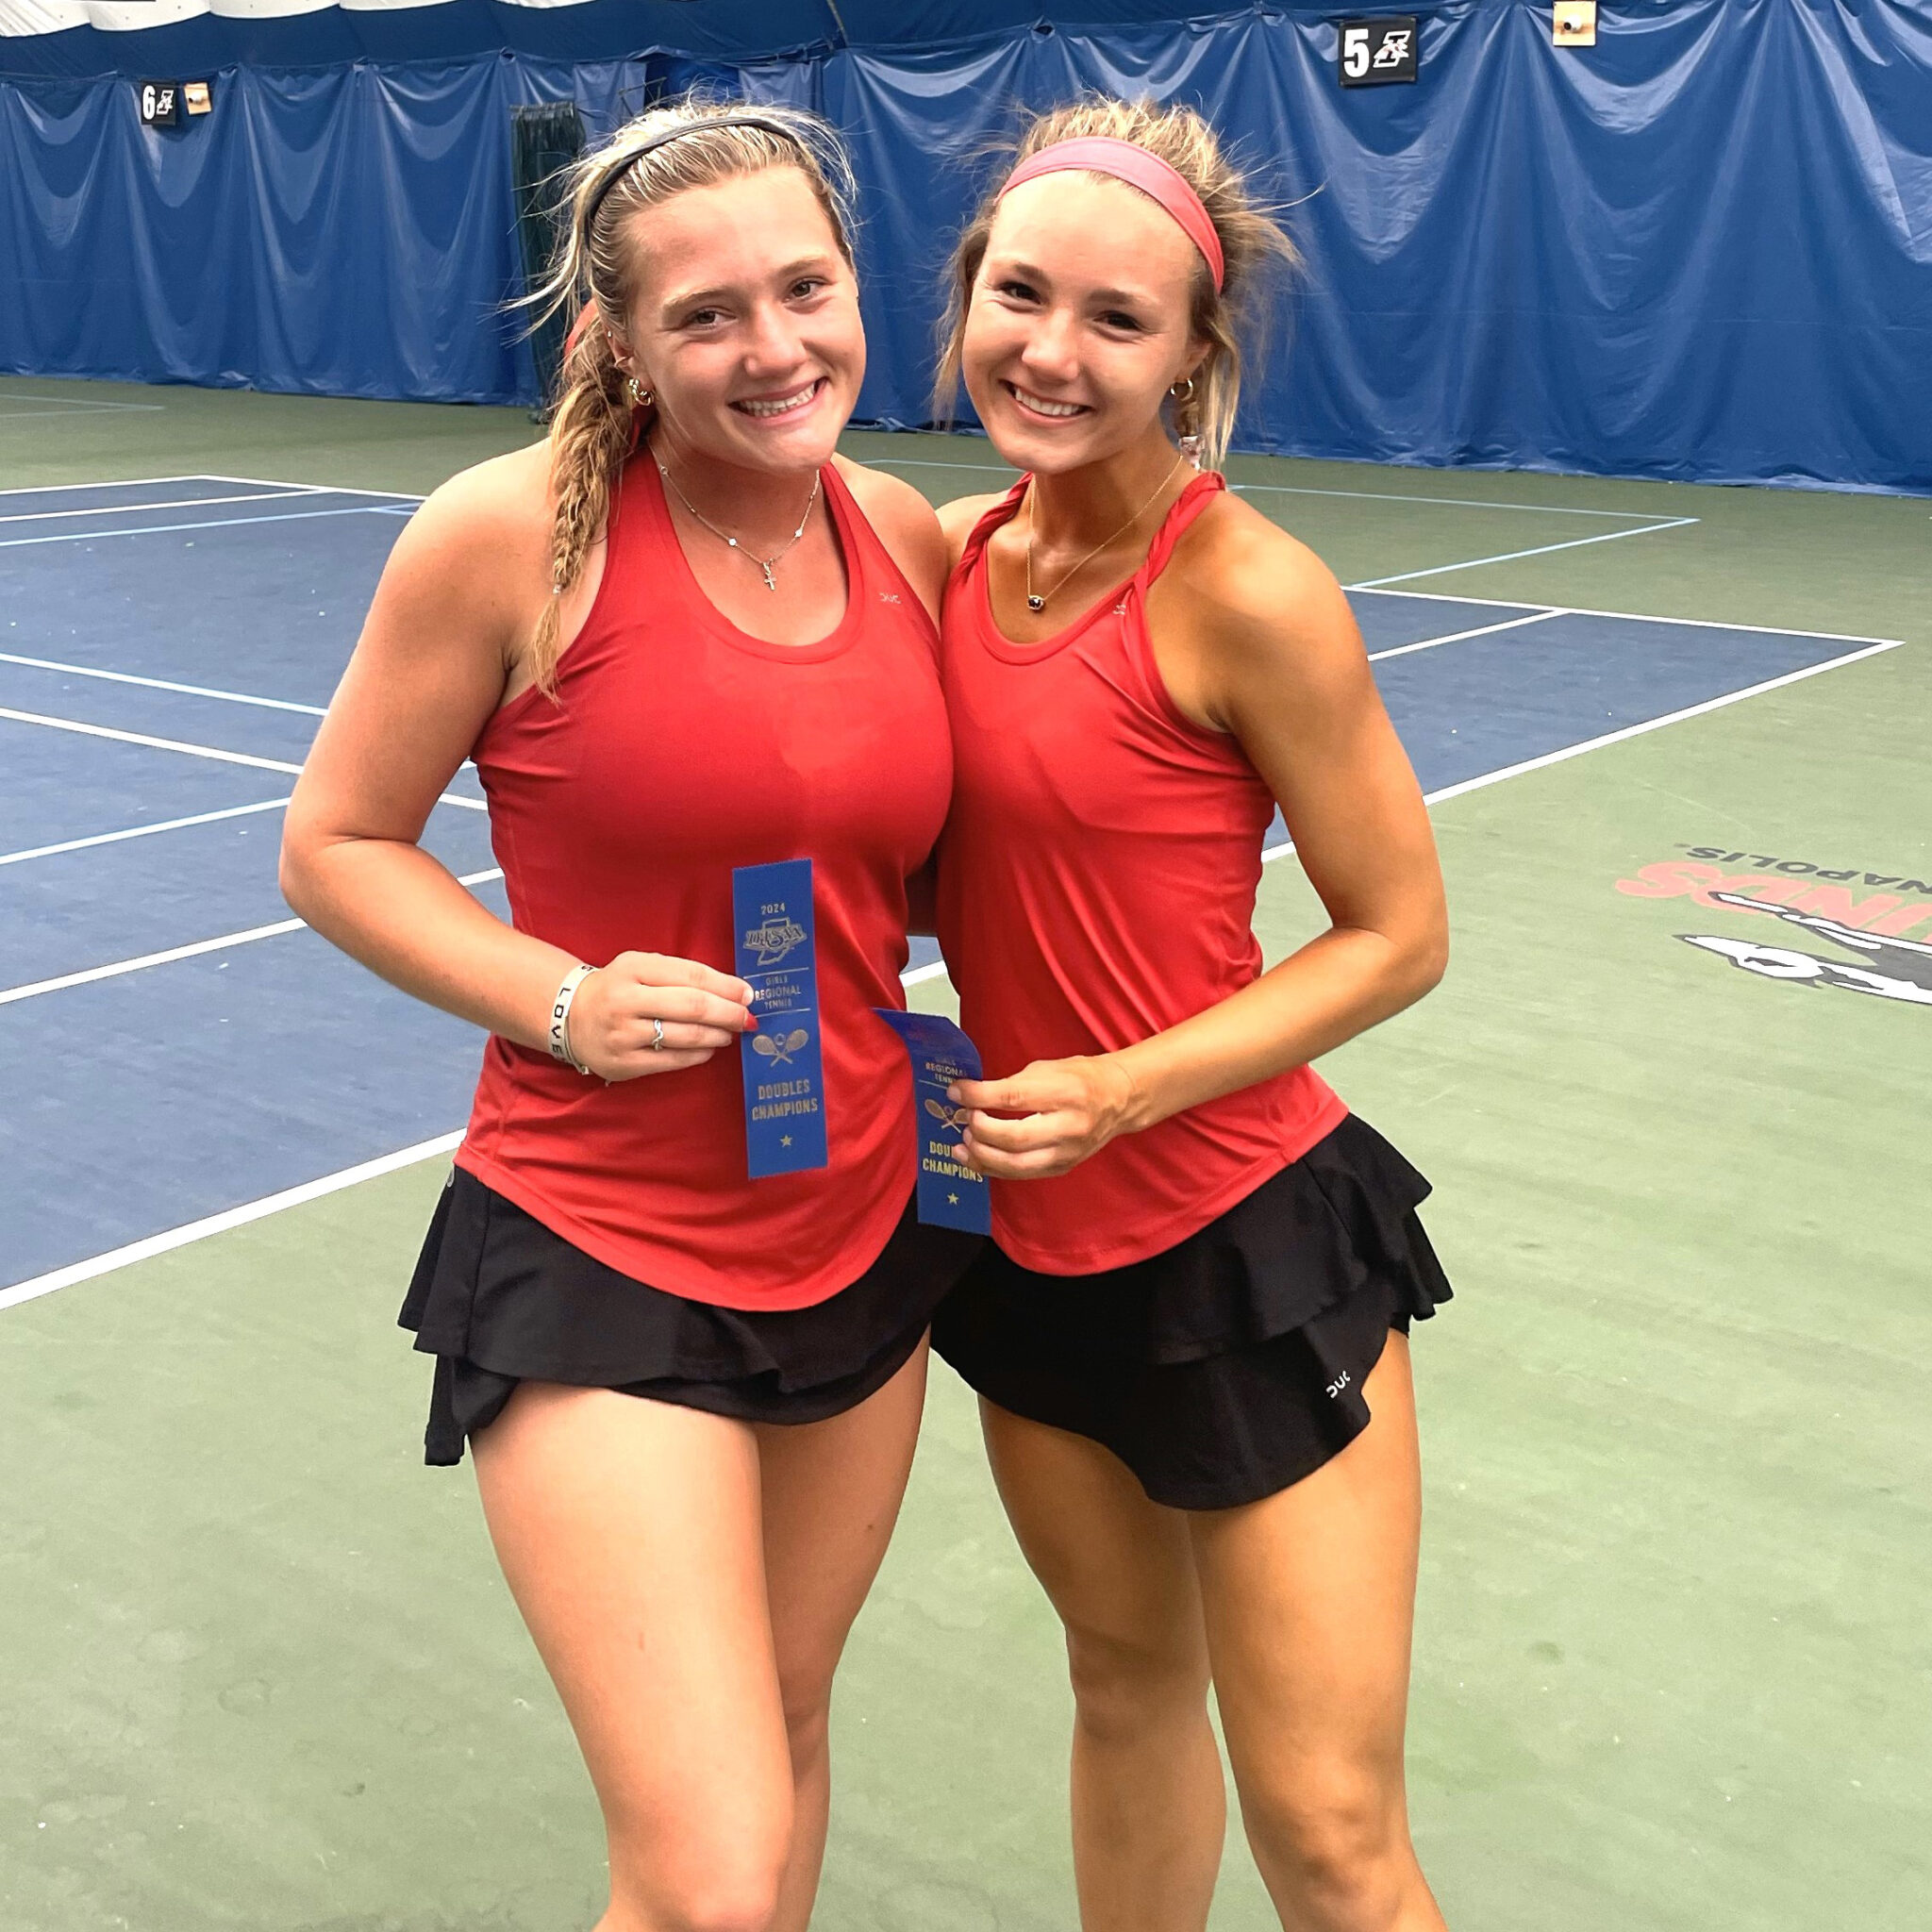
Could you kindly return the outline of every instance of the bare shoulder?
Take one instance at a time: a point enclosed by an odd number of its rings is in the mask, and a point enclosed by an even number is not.
[[[906,480],[836,454],[834,465],[866,516],[883,539],[896,546],[908,542],[930,552],[936,541],[936,515],[926,498]]]
[[[1312,550],[1233,493],[1224,493],[1185,532],[1160,587],[1172,591],[1180,616],[1230,669],[1246,666],[1319,678],[1325,674],[1345,674],[1361,665],[1364,654],[1351,607],[1333,574]]]
[[[860,464],[841,455],[835,455],[833,462],[858,505],[908,579],[935,607],[945,571],[945,553],[934,509],[923,494],[904,479]]]
[[[549,445],[542,441],[460,471],[432,491],[409,522],[395,550],[399,557],[433,552],[441,562],[458,560],[485,571],[548,556],[551,515]]]
[[[941,528],[946,540],[949,569],[956,566],[974,529],[987,512],[1004,500],[1005,492],[992,492],[954,498],[941,507],[938,513]]]
[[[540,443],[462,471],[433,491],[402,531],[388,561],[377,595],[377,614],[392,620],[382,627],[397,647],[464,636],[495,660],[508,662],[536,623],[548,593],[551,516],[548,443]]]
[[[835,453],[832,463],[874,525],[885,523],[918,523],[933,517],[932,507],[922,493],[905,479],[862,464],[840,453]]]

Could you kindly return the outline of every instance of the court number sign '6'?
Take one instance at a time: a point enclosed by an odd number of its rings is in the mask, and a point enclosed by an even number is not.
[[[172,128],[178,125],[180,107],[180,86],[178,82],[164,80],[149,80],[141,83],[139,91],[140,118],[143,125]]]
[[[1418,21],[1416,16],[1389,15],[1372,18],[1342,20],[1339,25],[1339,77],[1341,87],[1356,87],[1417,81],[1419,69]]]

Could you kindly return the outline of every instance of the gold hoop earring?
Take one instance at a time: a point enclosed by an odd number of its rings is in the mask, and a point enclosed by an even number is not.
[[[634,408],[648,408],[655,400],[653,391],[643,387],[637,377],[633,376],[628,379],[627,390],[630,401]]]
[[[1180,453],[1197,471],[1201,469],[1205,445],[1195,398],[1195,384],[1191,375],[1171,386],[1169,393],[1175,403],[1174,421]]]

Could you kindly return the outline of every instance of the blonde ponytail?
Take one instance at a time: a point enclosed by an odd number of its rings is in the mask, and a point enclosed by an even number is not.
[[[848,265],[855,260],[850,238],[853,174],[836,136],[824,122],[795,108],[688,101],[642,114],[578,163],[571,175],[570,228],[552,276],[529,298],[540,323],[570,305],[583,304],[562,358],[550,431],[552,514],[550,593],[531,642],[529,660],[538,688],[556,696],[560,600],[581,577],[586,558],[608,525],[613,493],[629,452],[650,428],[653,408],[647,395],[636,397],[615,358],[611,338],[624,330],[639,275],[635,245],[624,235],[627,217],[684,191],[780,167],[797,168],[811,186]],[[756,115],[756,123],[731,120],[733,115]]]
[[[635,413],[601,317],[593,306],[587,306],[564,355],[550,431],[553,509],[549,595],[531,643],[531,660],[538,685],[553,697],[560,641],[559,613],[562,597],[581,576],[587,554],[608,524],[612,490],[636,434]]]

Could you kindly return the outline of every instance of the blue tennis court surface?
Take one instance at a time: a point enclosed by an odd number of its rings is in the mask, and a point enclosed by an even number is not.
[[[212,476],[2,492],[0,496],[0,1151],[9,1183],[0,1202],[0,1291],[451,1132],[464,1122],[481,1041],[475,1031],[380,984],[291,917],[275,883],[281,810],[412,497]],[[1352,595],[1389,707],[1428,792],[1438,796],[1864,653],[1874,641],[1364,588]],[[425,842],[501,916],[506,911],[474,774],[465,769],[433,814]],[[914,968],[937,956],[915,941]]]

